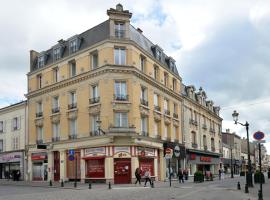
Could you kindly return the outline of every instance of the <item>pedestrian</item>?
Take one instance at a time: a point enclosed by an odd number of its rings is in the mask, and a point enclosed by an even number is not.
[[[149,181],[151,187],[152,183],[150,177],[150,172],[148,168],[147,168],[144,174],[145,179],[145,183],[144,186],[145,188],[148,181]]]
[[[137,184],[138,181],[141,186],[141,170],[137,167],[135,171],[135,174],[136,180],[135,184]]]
[[[17,170],[16,176],[16,180],[19,181],[21,175],[20,170]]]
[[[183,177],[184,175],[185,180],[188,180],[188,170],[186,168],[183,172]]]
[[[219,169],[219,180],[221,180],[222,171],[223,170]]]
[[[179,183],[182,183],[180,182],[184,183],[184,181],[183,172],[181,168],[179,168],[178,173]]]

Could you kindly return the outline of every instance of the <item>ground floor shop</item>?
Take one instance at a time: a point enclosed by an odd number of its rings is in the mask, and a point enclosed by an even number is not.
[[[240,160],[232,159],[232,160],[227,158],[223,158],[221,159],[222,161],[222,168],[224,171],[224,173],[231,173],[231,170],[233,170],[233,173],[236,174],[240,174],[240,173],[242,170],[242,161]]]
[[[191,149],[187,150],[187,167],[189,171],[190,175],[195,175],[193,174],[197,171],[202,171],[205,175],[205,173],[210,172],[213,174],[218,174],[218,170],[222,167],[221,166],[220,154],[207,152],[196,150]]]
[[[24,178],[24,152],[22,151],[18,152],[14,152],[2,153],[0,155],[0,179],[16,179],[23,180]]]

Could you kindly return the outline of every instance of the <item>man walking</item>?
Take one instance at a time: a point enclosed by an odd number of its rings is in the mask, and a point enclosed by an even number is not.
[[[149,181],[151,187],[152,183],[150,177],[150,172],[148,168],[147,168],[144,174],[145,179],[145,183],[144,186],[145,188],[148,181]]]
[[[179,168],[178,173],[179,183],[182,183],[180,182],[184,183],[184,181],[183,172],[181,168]]]
[[[135,174],[136,180],[135,184],[137,184],[138,181],[141,186],[141,170],[137,167],[135,171]]]
[[[219,180],[221,180],[221,177],[222,173],[221,169],[219,169]]]

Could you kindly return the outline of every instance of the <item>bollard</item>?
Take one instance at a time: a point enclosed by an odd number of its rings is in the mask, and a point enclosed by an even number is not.
[[[74,188],[78,187],[77,186],[77,182],[75,180],[74,184]]]
[[[241,187],[240,182],[238,182],[237,187],[238,190],[241,190]]]
[[[49,181],[49,186],[52,186],[52,180]]]
[[[111,183],[109,181],[108,189],[113,189],[111,187]]]
[[[151,188],[154,188],[154,181],[152,181],[151,186]]]
[[[89,183],[89,189],[92,189],[91,183]]]
[[[61,183],[61,187],[64,187],[64,183],[62,178]]]
[[[249,185],[245,184],[245,193],[249,193],[248,186]]]
[[[260,189],[258,192],[258,200],[263,200],[262,193]]]

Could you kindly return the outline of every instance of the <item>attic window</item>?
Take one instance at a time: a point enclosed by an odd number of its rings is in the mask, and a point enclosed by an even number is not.
[[[75,53],[78,49],[78,39],[76,38],[72,40],[69,42],[69,52],[71,53]]]
[[[161,60],[161,51],[160,50],[156,50],[156,57],[160,62]]]
[[[61,49],[62,48],[58,47],[54,49],[53,50],[53,57],[55,61],[59,59],[60,59],[61,56],[60,51],[61,53]]]
[[[45,63],[45,59],[43,54],[42,56],[39,56],[38,59],[37,64],[38,68],[43,67]]]

